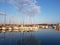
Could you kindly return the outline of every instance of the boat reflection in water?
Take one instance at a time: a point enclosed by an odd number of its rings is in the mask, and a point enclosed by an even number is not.
[[[12,44],[17,45],[40,45],[40,44],[39,40],[35,37],[34,38],[34,34],[33,36],[31,32],[16,32],[12,31],[12,33],[10,30],[6,31],[5,30],[1,30],[0,33],[1,31],[0,36],[0,45],[14,45]],[[29,33],[29,35],[25,35],[28,34]]]
[[[17,45],[40,45],[40,41],[36,38],[33,36],[29,36],[27,37],[20,39],[22,40],[17,40],[17,43],[16,41]]]
[[[28,31],[30,32],[23,32],[11,30],[0,30],[0,45],[60,45],[60,31],[59,31],[52,29],[39,29],[39,30],[35,32],[31,31],[33,32]]]

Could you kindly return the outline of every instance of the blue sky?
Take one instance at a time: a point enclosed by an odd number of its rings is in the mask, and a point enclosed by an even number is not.
[[[6,12],[7,16],[6,15],[7,19],[6,17],[6,23],[16,23],[20,24],[23,23],[23,22],[28,24],[29,23],[60,23],[60,0],[36,0],[37,2],[36,6],[37,5],[41,7],[39,7],[40,9],[40,13],[37,14],[33,16],[26,15],[17,9],[16,10],[15,6],[9,3],[5,3],[0,1],[0,12]],[[1,16],[0,14],[0,23],[4,23],[4,16]]]
[[[40,18],[44,20],[44,22],[49,23],[59,23],[60,21],[59,22],[60,16],[60,0],[39,0],[41,1],[38,0],[38,5],[42,6],[41,7],[41,13],[39,17],[42,17]],[[45,22],[45,20],[46,20],[46,21]]]

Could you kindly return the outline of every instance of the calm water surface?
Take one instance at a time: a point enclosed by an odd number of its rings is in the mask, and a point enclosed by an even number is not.
[[[60,31],[59,31],[52,29],[39,29],[39,31],[37,32],[8,32],[2,33],[1,31],[0,36],[0,45],[60,45]]]

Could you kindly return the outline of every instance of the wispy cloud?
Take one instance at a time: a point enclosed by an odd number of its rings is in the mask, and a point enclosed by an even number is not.
[[[2,23],[13,24],[20,24],[20,21],[19,18],[20,20],[19,16],[16,15],[14,16],[11,14],[6,13],[8,14],[4,13],[6,12],[0,11],[0,25],[1,23],[4,24]]]
[[[5,13],[1,11],[0,10],[0,15],[5,15]]]
[[[6,2],[11,4],[15,6],[17,8],[15,9],[19,9],[17,10],[26,15],[28,15],[33,16],[38,14],[39,12],[40,14],[40,5],[39,7],[36,3],[38,2],[35,0],[1,0],[2,2]]]

